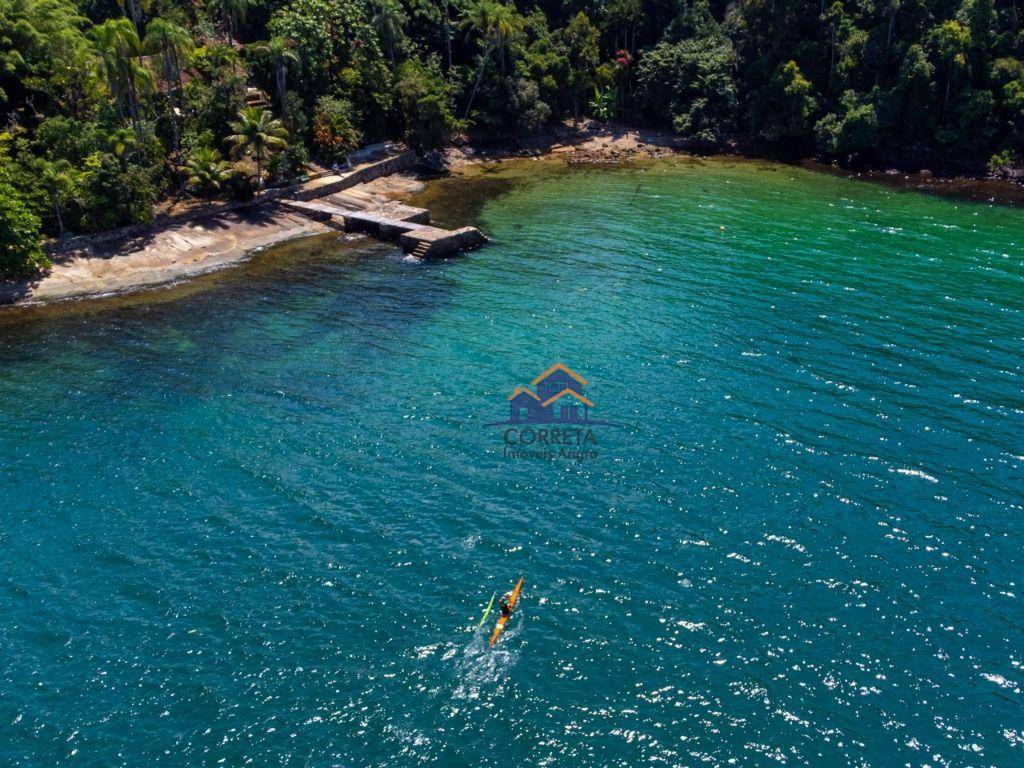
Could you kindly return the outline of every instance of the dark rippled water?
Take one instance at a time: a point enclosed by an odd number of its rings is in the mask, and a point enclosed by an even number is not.
[[[763,766],[1007,766],[1024,764],[1022,564],[1024,216],[1018,211],[936,199],[776,166],[711,162],[599,171],[515,165],[437,188],[432,200],[442,220],[470,216],[495,238],[492,246],[446,263],[414,264],[384,245],[341,246],[328,236],[285,248],[182,294],[25,316],[0,323],[0,505],[0,764],[14,766]],[[500,428],[483,426],[507,415],[507,394],[559,360],[586,376],[596,415],[624,426],[596,429],[598,458],[580,462],[505,459]],[[521,573],[528,583],[511,629],[494,653],[471,631],[483,603]]]

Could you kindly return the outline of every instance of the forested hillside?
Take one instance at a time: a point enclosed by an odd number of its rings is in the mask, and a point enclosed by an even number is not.
[[[399,136],[421,151],[442,146],[455,134],[500,140],[534,133],[554,121],[583,116],[668,127],[698,147],[710,148],[737,134],[766,154],[812,155],[852,162],[992,168],[1014,165],[1024,129],[1024,74],[1016,0],[873,0],[851,1],[741,0],[731,3],[690,0],[532,1],[504,3],[491,0],[211,0],[207,5],[168,0],[0,0],[0,273],[13,275],[41,261],[37,233],[90,232],[151,219],[155,202],[168,195],[245,196],[266,184],[297,175],[311,156],[329,165],[363,142]]]

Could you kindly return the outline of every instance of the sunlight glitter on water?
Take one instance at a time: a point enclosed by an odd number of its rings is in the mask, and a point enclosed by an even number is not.
[[[1022,212],[954,203],[777,166],[694,161],[616,169],[504,168],[437,186],[454,207],[430,203],[439,223],[477,223],[494,238],[490,247],[450,261],[410,263],[389,246],[342,246],[329,238],[293,245],[173,301],[131,302],[0,329],[0,461],[10,474],[0,518],[0,632],[11,655],[0,671],[0,762],[17,766],[56,765],[551,765],[1014,765],[1022,758],[1020,593],[1023,263]],[[625,426],[598,432],[599,459],[585,462],[510,462],[501,455],[501,432],[483,425],[508,416],[507,395],[559,359],[585,375],[596,412]],[[518,573],[528,576],[522,604],[495,652],[474,628],[490,594],[510,588]]]

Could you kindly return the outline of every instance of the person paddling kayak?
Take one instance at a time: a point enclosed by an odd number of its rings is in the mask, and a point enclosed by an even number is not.
[[[509,593],[504,594],[499,602],[500,615],[490,640],[490,646],[493,647],[502,633],[511,616],[512,612],[518,601],[523,584],[524,579],[521,577],[513,590]]]
[[[499,608],[502,616],[507,618],[511,613],[512,608],[510,601],[512,594],[511,592],[506,592],[501,598],[499,602]]]

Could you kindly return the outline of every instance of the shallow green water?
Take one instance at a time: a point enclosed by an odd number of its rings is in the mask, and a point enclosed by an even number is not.
[[[677,162],[623,170],[516,165],[439,187],[463,196],[434,213],[458,225],[470,214],[495,242],[457,260],[420,264],[383,245],[341,246],[328,236],[285,248],[172,301],[133,301],[0,323],[0,461],[4,494],[0,517],[0,764],[97,766],[692,765],[1007,766],[1024,762],[1021,514],[1024,213],[951,202],[776,166]],[[483,425],[508,417],[507,395],[559,360],[586,377],[594,416],[623,425],[594,428],[597,459],[508,460],[500,428]],[[508,588],[520,573],[528,582],[510,630],[494,653],[471,630],[492,591]]]

